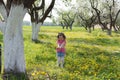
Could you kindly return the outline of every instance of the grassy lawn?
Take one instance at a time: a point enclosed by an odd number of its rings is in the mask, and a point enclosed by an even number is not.
[[[103,31],[97,29],[91,33],[88,33],[84,28],[74,27],[72,31],[70,30],[64,30],[60,28],[62,27],[46,27],[42,26],[39,33],[39,41],[40,39],[41,43],[35,43],[31,41],[31,27],[24,26],[23,28],[24,38],[24,48],[26,63],[26,67],[28,75],[30,79],[31,80],[45,80],[47,76],[50,76],[51,80],[120,80],[120,34],[118,33],[113,33],[112,36],[109,36],[105,33],[107,32],[101,32]],[[67,38],[66,53],[65,62],[65,66],[64,68],[60,68],[56,66],[56,43],[57,37],[58,32],[64,32]],[[0,41],[2,44],[2,36],[0,36]]]

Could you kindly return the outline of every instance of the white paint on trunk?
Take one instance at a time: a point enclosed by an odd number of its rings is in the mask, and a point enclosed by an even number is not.
[[[35,30],[35,22],[32,22],[32,41],[34,39],[35,33],[34,34]]]
[[[6,31],[5,29],[4,40],[4,68],[5,72],[25,72],[25,67],[24,52],[23,38],[22,29],[22,24],[24,16],[27,11],[26,8],[25,10],[23,5],[14,5],[13,7],[12,5],[9,16],[7,20]]]
[[[6,22],[4,22],[0,21],[0,29],[2,33],[4,33],[6,25]]]
[[[5,21],[7,21],[7,12],[4,5],[2,3],[0,6],[0,12]]]
[[[40,25],[41,27],[42,23],[38,23],[38,24],[34,22],[33,24],[32,22],[32,40],[38,40],[38,34],[40,30]]]
[[[6,26],[7,17],[7,13],[4,5],[2,3],[0,6],[0,13],[4,19],[4,22],[0,22],[0,29],[2,33],[4,33]]]

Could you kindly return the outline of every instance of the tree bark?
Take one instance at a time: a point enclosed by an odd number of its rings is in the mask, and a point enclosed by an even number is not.
[[[4,72],[7,73],[25,73],[25,68],[26,70],[25,65],[24,52],[23,37],[22,28],[22,24],[24,16],[27,11],[26,8],[25,10],[23,5],[15,5],[17,6],[12,5],[11,8],[9,15],[8,19],[7,17],[7,21],[4,37]],[[19,15],[19,19],[18,17]]]
[[[7,12],[3,4],[0,3],[0,12],[4,19],[5,22],[7,19]]]
[[[91,33],[91,27],[88,27],[88,32]]]
[[[0,73],[1,75],[2,67],[2,45],[0,43]]]
[[[0,25],[0,29],[2,33],[4,33],[6,25],[6,22],[2,22],[1,20]]]
[[[118,30],[118,27],[117,29],[116,25],[113,26],[115,32],[119,31]]]
[[[32,41],[38,41],[38,34],[40,30],[40,25],[41,27],[42,23],[37,23],[33,22],[32,25]]]
[[[110,29],[109,28],[107,32],[109,36],[110,35],[111,37],[112,33],[112,30]]]

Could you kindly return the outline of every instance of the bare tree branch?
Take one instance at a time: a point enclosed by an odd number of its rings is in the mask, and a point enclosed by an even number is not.
[[[33,9],[33,10],[37,10],[44,9],[45,5],[45,0],[42,0],[42,2],[40,6],[38,7],[35,6]]]
[[[45,12],[43,16],[38,22],[42,22],[42,24],[50,12],[53,8],[55,3],[55,0],[52,0],[51,4],[50,5]]]

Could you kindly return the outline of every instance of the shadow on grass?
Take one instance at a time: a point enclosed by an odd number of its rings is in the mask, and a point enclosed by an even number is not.
[[[5,80],[29,80],[27,73],[17,73],[9,72],[11,73],[6,73],[2,74],[2,79]]]
[[[53,44],[51,42],[47,42],[40,40],[32,40],[34,43],[39,44]]]
[[[113,39],[105,38],[70,38],[68,39],[70,43],[78,43],[78,44],[82,43],[94,45],[108,46],[119,46],[120,45],[120,41],[118,39],[114,39],[113,37]]]

